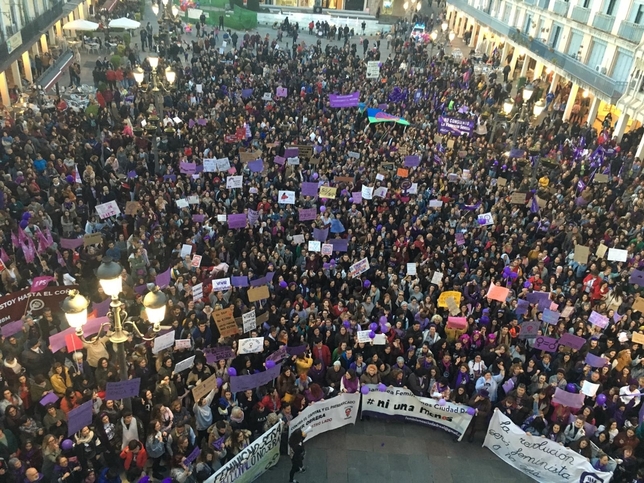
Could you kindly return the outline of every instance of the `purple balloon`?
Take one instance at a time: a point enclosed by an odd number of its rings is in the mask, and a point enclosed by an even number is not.
[[[518,277],[518,273],[511,271],[509,275],[510,279],[512,280],[516,280]]]
[[[606,402],[607,398],[605,394],[601,393],[597,395],[596,400],[596,401],[599,406],[603,406]]]
[[[72,441],[70,439],[66,439],[62,441],[61,445],[60,445],[63,450],[68,451],[72,449],[74,445]]]
[[[237,376],[237,372],[235,368],[234,367],[230,367],[229,369],[228,367],[228,374],[232,377],[233,377]]]
[[[526,281],[525,283],[524,281],[523,287],[527,289],[529,289],[531,285],[532,284],[528,281]]]
[[[365,288],[369,288],[371,286],[371,282],[369,280],[365,280],[363,283],[363,285]]]
[[[361,392],[363,395],[367,395],[370,391],[370,388],[368,386],[364,385],[361,388]]]
[[[28,225],[28,221],[26,220],[21,220],[19,224],[21,228],[25,229]]]
[[[568,392],[575,393],[577,392],[577,386],[573,383],[568,383],[566,387],[566,389]]]
[[[439,406],[445,406],[446,404],[446,400],[443,398],[441,398],[438,402]]]
[[[270,330],[270,324],[269,326],[268,322],[263,322],[265,323],[261,326],[266,330]]]
[[[349,328],[350,326],[350,322],[347,320],[346,319],[343,323],[343,325],[345,328]]]
[[[217,383],[217,387],[220,388],[223,384],[223,379],[221,378],[217,378],[216,381]]]
[[[276,365],[274,360],[267,360],[265,364],[266,368],[269,369],[276,367],[274,366]]]
[[[279,282],[279,286],[282,288],[287,288],[288,285],[286,281],[283,280]]]
[[[318,173],[314,173],[311,175],[311,179],[314,181],[317,180],[319,176]]]
[[[322,213],[326,211],[326,207],[324,206],[320,206],[320,212],[322,212]]]
[[[369,326],[369,328],[370,330],[375,332],[378,328],[378,324],[374,322],[372,322]]]
[[[372,339],[374,339],[376,335],[375,331],[371,330],[369,334],[369,338]]]
[[[386,392],[387,388],[387,386],[385,384],[381,383],[379,383],[377,387],[380,392]]]
[[[384,325],[385,324],[388,322],[387,316],[383,315],[379,318],[379,323]]]
[[[468,415],[474,416],[476,413],[476,409],[472,407],[468,407],[467,412]]]
[[[74,182],[74,177],[70,175],[69,175],[65,177],[66,181],[70,184],[73,184]]]
[[[323,263],[323,269],[327,270],[330,269],[330,264],[328,263]]]
[[[24,212],[21,219],[24,220],[29,220],[32,216],[33,215],[29,212]]]
[[[329,263],[332,267],[336,265],[336,260],[334,259],[332,259]]]
[[[354,200],[353,197],[350,197],[349,200],[350,203],[353,203]]]

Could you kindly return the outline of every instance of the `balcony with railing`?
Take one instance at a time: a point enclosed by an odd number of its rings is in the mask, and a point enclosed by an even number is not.
[[[590,16],[590,9],[578,6],[574,6],[571,13],[571,17],[573,20],[583,24],[587,24]]]
[[[626,40],[639,44],[642,40],[642,36],[644,32],[644,26],[630,22],[622,20],[619,27],[618,32],[618,36]]]
[[[611,16],[601,13],[597,12],[593,20],[592,25],[596,28],[603,31],[610,33],[614,25],[615,17]]]
[[[20,30],[22,41],[22,45],[30,45],[42,35],[50,24],[63,13],[63,2],[59,0],[51,3],[51,8],[42,14],[31,19],[27,19],[24,26]],[[8,59],[9,53],[8,38],[5,36],[0,36],[0,66]]]
[[[620,98],[626,88],[626,83],[618,83],[609,77],[598,72],[593,68],[580,62],[576,59],[552,48],[540,41],[532,39],[516,28],[508,25],[482,11],[468,4],[466,0],[446,0],[454,7],[477,20],[481,24],[486,25],[497,33],[530,51],[533,57],[539,57],[544,62],[555,66],[563,70],[574,82],[583,86],[587,86],[603,94],[604,97],[614,103]]]
[[[554,4],[554,10],[553,8],[554,13],[555,13],[562,16],[567,16],[568,10],[569,5],[568,2],[561,0],[556,0]]]

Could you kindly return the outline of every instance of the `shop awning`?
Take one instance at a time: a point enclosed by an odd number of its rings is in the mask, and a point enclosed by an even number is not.
[[[37,80],[36,84],[42,86],[42,89],[46,91],[52,87],[59,79],[66,68],[72,63],[73,57],[73,53],[69,50],[60,55],[54,62]]]

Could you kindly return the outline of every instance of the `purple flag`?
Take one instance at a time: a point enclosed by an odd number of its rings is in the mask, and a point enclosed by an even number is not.
[[[170,283],[171,279],[171,268],[168,268],[166,271],[158,275],[157,276],[155,280],[157,286],[162,289],[167,287]]]
[[[247,216],[244,212],[240,214],[232,214],[228,215],[227,221],[230,229],[242,229],[246,228],[247,222]]]
[[[164,181],[168,181],[176,182],[177,178],[178,177],[174,174],[169,174],[171,175],[164,175],[163,177]]]
[[[329,95],[330,107],[333,108],[339,108],[356,107],[359,105],[360,97],[360,91],[356,91],[352,93],[347,95],[341,95],[331,94]]]
[[[313,234],[316,241],[324,242],[327,240],[329,228],[323,229],[321,229],[315,228]]]
[[[93,415],[93,401],[90,400],[85,403],[71,410],[68,414],[68,430],[67,435],[70,436],[81,430],[84,427],[92,423]]]
[[[109,298],[99,303],[93,303],[93,308],[96,312],[96,317],[101,317],[106,316],[109,311],[111,302]],[[161,285],[157,283],[160,287],[161,287]]]
[[[264,285],[266,285],[266,276],[251,280],[250,281],[250,286],[252,287],[256,287]]]
[[[301,186],[301,193],[303,196],[307,196],[316,197],[318,193],[318,183],[314,182],[303,182]]]
[[[55,277],[51,276],[41,276],[33,279],[31,288],[30,292],[38,292],[46,288],[50,282],[55,280]]]
[[[609,364],[608,360],[603,357],[597,356],[591,353],[588,353],[584,362],[594,368],[601,368]]]
[[[7,338],[17,333],[22,331],[24,323],[20,320],[12,322],[2,325],[1,329],[1,333],[2,337]]]
[[[549,293],[545,292],[531,292],[526,295],[526,300],[531,304],[538,304],[540,300],[545,299],[545,300],[549,300]]]
[[[416,155],[411,155],[413,156],[406,156],[404,160],[404,167],[418,167],[420,164],[420,156]]]
[[[267,384],[280,375],[281,371],[281,364],[278,364],[272,368],[265,371],[249,375],[239,376],[234,376],[230,378],[230,388],[233,393],[241,392],[259,387]]]
[[[249,285],[248,277],[244,275],[245,276],[232,276],[231,279],[231,285],[234,287],[248,287]]]
[[[83,239],[71,239],[61,238],[60,243],[61,247],[65,249],[75,249],[83,245],[84,243]]]
[[[262,172],[264,168],[264,164],[262,160],[260,159],[256,159],[258,160],[250,161],[247,166],[251,172],[253,172],[257,173],[258,172]]]
[[[306,345],[300,345],[298,346],[287,346],[286,349],[288,355],[292,356],[296,356],[306,351],[307,347]]]

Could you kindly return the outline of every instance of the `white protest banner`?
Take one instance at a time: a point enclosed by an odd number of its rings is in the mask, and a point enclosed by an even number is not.
[[[183,349],[190,349],[192,345],[192,343],[191,339],[179,339],[174,341],[175,342],[174,347],[176,350]]]
[[[358,343],[367,343],[371,342],[369,335],[371,331],[372,330],[360,330],[362,331],[357,331],[357,337]]]
[[[120,214],[121,212],[116,202],[117,201],[110,201],[96,206],[97,213],[101,219],[105,219]]]
[[[227,291],[231,289],[231,281],[229,277],[225,278],[219,279],[213,279],[212,282],[212,290],[213,292],[217,292],[221,291],[223,292]]]
[[[181,361],[176,364],[174,370],[174,374],[178,374],[184,371],[185,370],[189,369],[193,366],[195,358],[195,356],[193,355]]]
[[[371,414],[381,417],[391,417],[438,428],[455,435],[461,440],[472,418],[468,413],[468,406],[447,402],[442,407],[436,399],[417,397],[409,390],[390,387],[384,392],[373,390],[364,396],[362,406],[363,414]]]
[[[555,442],[543,437],[536,437],[524,431],[499,411],[495,410],[489,425],[483,446],[489,449],[505,462],[539,482],[560,483],[595,483],[608,482],[612,477],[612,472],[603,472],[595,470],[585,457]]]
[[[610,247],[608,251],[608,255],[607,259],[610,261],[626,262],[628,257],[628,251],[623,249],[611,248]],[[98,211],[98,207],[97,205],[97,209]]]
[[[304,235],[298,234],[300,235],[293,235],[292,242],[295,244],[300,244],[304,243],[305,239],[304,240]]]
[[[366,78],[369,79],[378,79],[380,75],[380,62],[378,61],[369,61],[368,63],[367,61]]]
[[[362,198],[365,199],[369,200],[373,199],[373,195],[374,189],[375,188],[366,186],[363,185],[361,189],[362,194]]]
[[[278,203],[281,204],[295,204],[295,191],[284,191],[280,190],[278,194]]]
[[[374,190],[373,195],[375,197],[385,198],[387,194],[388,190],[388,188],[384,187],[379,187]]]
[[[181,209],[190,207],[189,206],[189,204],[187,200],[185,199],[180,199],[176,200],[176,206]]]
[[[258,353],[263,351],[264,337],[257,337],[253,338],[240,339],[238,345],[238,355],[245,354],[254,353]]]
[[[280,458],[280,450],[282,431],[282,422],[280,421],[249,445],[240,451],[236,456],[223,466],[213,475],[204,482],[207,483],[250,483],[254,481],[261,475],[276,464]]]
[[[323,256],[328,255],[326,256],[331,256],[333,252],[333,246],[332,244],[328,244],[324,243],[326,244],[322,244],[321,249],[321,253]]]
[[[229,189],[242,188],[243,184],[243,178],[242,174],[237,176],[228,176],[226,180],[226,188]]]
[[[193,301],[197,302],[198,301],[203,297],[203,283],[195,284],[192,288],[193,297]]]
[[[492,214],[490,212],[478,215],[478,224],[487,226],[488,225],[494,225],[494,219]]]
[[[353,277],[357,276],[369,270],[370,266],[368,259],[366,257],[361,260],[350,266],[350,272],[349,274]]]
[[[410,262],[412,263],[407,263],[407,274],[412,276],[417,274],[417,264],[414,262]]]
[[[319,241],[309,241],[308,244],[308,250],[312,252],[316,252],[316,253],[321,251],[321,242]]]
[[[309,406],[290,422],[289,427],[289,437],[295,431],[309,427],[305,441],[308,441],[316,436],[332,430],[337,429],[350,424],[355,424],[357,419],[360,397],[360,393],[343,393],[334,398],[317,402],[313,405]]]
[[[203,159],[203,172],[215,172],[217,171],[216,164],[216,159],[212,158],[210,159]]]
[[[164,334],[158,336],[154,339],[152,353],[156,354],[162,350],[173,346],[175,341],[175,330],[171,330]]]
[[[243,333],[247,333],[257,328],[256,314],[254,310],[242,315]]]
[[[443,273],[436,271],[435,271],[432,276],[431,283],[436,285],[440,283],[441,282],[443,277]]]
[[[227,158],[216,159],[215,162],[215,166],[217,171],[227,171],[231,168],[230,163],[228,158],[226,157]]]
[[[182,258],[185,258],[186,256],[190,256],[190,255],[192,251],[192,245],[187,244],[183,244],[182,247],[180,254]]]
[[[188,196],[187,201],[189,204],[190,205],[195,204],[199,204],[199,197],[195,195],[191,195],[193,196]]]

